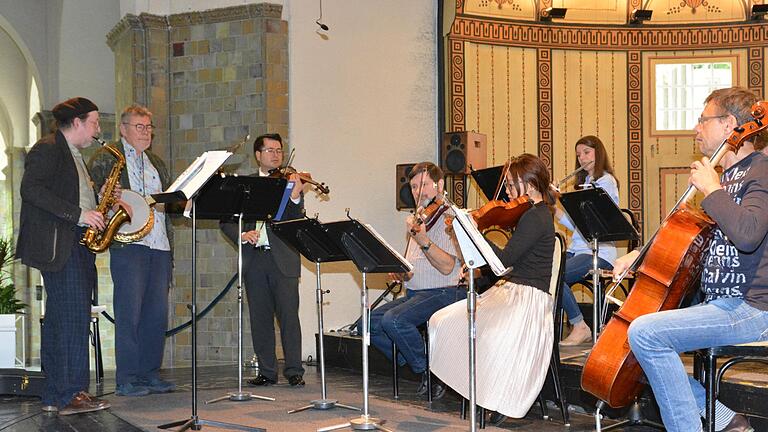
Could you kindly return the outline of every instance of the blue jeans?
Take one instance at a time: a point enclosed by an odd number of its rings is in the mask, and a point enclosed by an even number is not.
[[[563,277],[564,281],[563,290],[563,308],[567,315],[571,324],[576,324],[583,321],[583,317],[570,286],[580,281],[584,280],[586,276],[592,268],[592,255],[586,254],[575,255],[570,252],[566,254],[566,263]],[[602,269],[613,269],[612,265],[602,258],[598,258],[598,267]]]
[[[681,309],[648,314],[633,320],[628,331],[629,343],[634,354],[646,375],[656,398],[666,430],[672,432],[689,431],[698,432],[702,430],[700,418],[705,408],[705,388],[687,374],[679,353],[711,347],[753,342],[768,339],[768,312],[759,310],[736,298],[721,298],[708,303]]]
[[[151,380],[159,377],[158,373],[162,363],[168,319],[168,295],[172,272],[172,260],[170,251],[155,250],[143,245],[131,244],[118,248],[110,248],[110,267],[114,286],[115,338],[116,370],[116,385],[134,384],[140,380]]]
[[[414,373],[420,374],[426,370],[427,362],[425,351],[425,344],[417,327],[427,322],[434,312],[458,301],[466,298],[466,287],[452,287],[423,290],[407,290],[406,295],[385,304],[371,311],[370,322],[371,343],[391,360],[392,354],[392,342],[396,343],[398,350],[398,364],[401,366],[407,363]]]

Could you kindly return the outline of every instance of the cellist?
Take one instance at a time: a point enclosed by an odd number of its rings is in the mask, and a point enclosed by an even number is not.
[[[744,144],[736,153],[730,151],[719,161],[724,173],[718,175],[709,159],[717,148],[736,127],[752,120],[750,107],[760,99],[748,89],[735,87],[713,91],[705,101],[705,106],[694,129],[696,141],[704,157],[692,163],[689,182],[705,196],[700,206],[717,223],[706,254],[700,284],[705,298],[704,303],[690,307],[647,314],[634,320],[628,330],[630,346],[651,385],[667,432],[702,431],[701,419],[705,412],[705,388],[687,374],[679,353],[708,347],[755,342],[768,338],[768,182],[768,157],[761,152],[766,144],[759,136]],[[715,418],[717,431],[753,431],[747,418],[717,402]],[[633,263],[639,252],[635,251],[616,260],[614,275],[618,276]]]

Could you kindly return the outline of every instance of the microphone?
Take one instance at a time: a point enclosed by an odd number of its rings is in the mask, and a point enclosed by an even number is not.
[[[329,30],[329,27],[325,24],[320,22],[319,18],[317,21],[316,19],[316,23],[322,30],[327,31]]]

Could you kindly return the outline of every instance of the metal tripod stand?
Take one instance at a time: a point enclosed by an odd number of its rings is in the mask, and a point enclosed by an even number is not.
[[[309,404],[299,408],[288,411],[288,415],[310,409],[323,410],[333,409],[337,407],[360,411],[360,409],[356,407],[339,403],[337,400],[332,400],[327,398],[324,355],[324,334],[323,311],[323,295],[330,291],[323,291],[321,284],[321,280],[320,261],[316,262],[316,270],[317,274],[316,281],[316,295],[319,345],[318,350],[321,379],[321,399],[312,400]]]
[[[370,308],[368,301],[367,274],[362,271],[362,287],[361,291],[362,315],[362,363],[363,385],[363,413],[360,417],[351,419],[350,421],[342,424],[317,429],[318,432],[327,432],[348,427],[354,430],[381,430],[387,432],[394,432],[382,426],[382,419],[370,416],[369,411],[369,381],[368,371],[369,367],[368,348],[370,344],[370,337],[369,320]]]
[[[238,241],[238,288],[237,292],[238,304],[238,359],[237,363],[238,367],[238,388],[237,392],[231,392],[225,395],[205,402],[207,404],[215,403],[221,401],[226,400],[238,402],[254,400],[255,399],[269,401],[275,401],[275,398],[257,395],[242,390],[243,375],[242,377],[243,359],[243,264],[243,256],[242,251],[243,245],[242,241]],[[243,233],[243,213],[238,214],[238,232]]]

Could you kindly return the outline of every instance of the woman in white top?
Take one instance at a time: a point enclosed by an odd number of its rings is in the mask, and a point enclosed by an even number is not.
[[[567,257],[564,275],[563,300],[563,308],[567,315],[572,326],[572,330],[569,336],[561,342],[561,345],[576,345],[590,341],[592,337],[591,331],[584,321],[583,317],[573,293],[568,287],[586,278],[592,266],[592,251],[590,246],[568,216],[561,209],[557,207],[556,214],[558,222],[573,232],[570,245],[567,250]],[[576,168],[584,168],[576,175],[576,188],[580,189],[592,187],[602,187],[617,205],[619,200],[617,181],[613,175],[613,171],[604,146],[600,139],[595,136],[584,136],[576,142],[575,149],[577,158]],[[598,264],[601,269],[612,269],[617,256],[615,244],[611,242],[600,242],[598,250]]]

